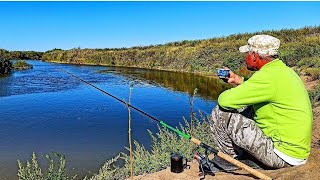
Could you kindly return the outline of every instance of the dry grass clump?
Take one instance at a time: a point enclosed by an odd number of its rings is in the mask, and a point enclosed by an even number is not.
[[[306,69],[305,70],[305,75],[309,76],[312,78],[309,80],[319,80],[320,78],[320,68],[308,68]]]

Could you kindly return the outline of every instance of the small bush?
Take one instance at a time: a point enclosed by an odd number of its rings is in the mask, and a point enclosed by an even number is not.
[[[314,107],[318,105],[319,105],[320,101],[320,85],[317,86],[317,87],[312,90],[308,91],[309,97],[311,102],[313,106]]]
[[[305,73],[306,75],[311,77],[311,80],[316,80],[320,79],[320,68],[307,68],[306,70],[305,68]]]
[[[225,66],[232,70],[234,72],[236,72],[239,68],[240,70],[240,68],[243,64],[243,59],[242,61],[238,59],[230,58],[225,60],[224,60],[222,64],[222,66]]]
[[[59,163],[55,163],[51,156],[47,154],[45,156],[49,163],[48,169],[47,169],[45,174],[39,164],[36,156],[33,152],[31,162],[27,161],[25,166],[19,159],[18,162],[18,176],[19,180],[66,180],[73,179],[77,178],[75,176],[71,178],[68,177],[66,171],[66,163],[65,158],[64,156],[57,153],[53,153],[53,155],[59,159]]]
[[[26,69],[30,69],[34,67],[32,65],[27,63],[27,62],[23,60],[18,60],[20,61],[16,61],[13,65],[13,68],[16,69],[21,70]]]
[[[300,67],[311,68],[309,67],[316,68],[320,68],[320,57],[312,57],[308,58],[303,58],[299,61],[297,65]]]

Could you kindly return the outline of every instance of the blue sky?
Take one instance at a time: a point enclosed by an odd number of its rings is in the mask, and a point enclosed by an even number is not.
[[[300,28],[306,26],[320,25],[320,2],[0,2],[0,48],[11,50],[25,50],[46,51],[54,48],[69,49],[76,47],[85,48],[113,48],[139,46],[185,40],[205,39],[239,33],[288,28]]]

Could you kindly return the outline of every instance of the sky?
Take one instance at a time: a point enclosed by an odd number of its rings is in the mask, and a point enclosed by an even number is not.
[[[57,48],[64,49],[79,48],[116,48],[162,44],[176,41],[205,39],[247,32],[255,32],[264,30],[295,29],[307,26],[320,26],[320,2],[219,2],[214,2],[0,2],[0,49],[13,50],[22,50],[45,51]]]

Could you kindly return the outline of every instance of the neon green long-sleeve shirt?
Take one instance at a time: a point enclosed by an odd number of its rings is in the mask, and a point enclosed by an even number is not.
[[[239,109],[249,105],[253,105],[255,110],[255,115],[254,119],[259,127],[264,133],[267,136],[273,140],[275,148],[288,156],[300,159],[305,159],[310,155],[312,127],[312,110],[310,101],[306,90],[302,81],[299,77],[292,69],[288,67],[279,59],[275,59],[265,65],[258,71],[253,74],[251,78],[246,81],[242,84],[234,88],[227,90],[220,94],[218,99],[218,103],[222,108],[229,109]]]

